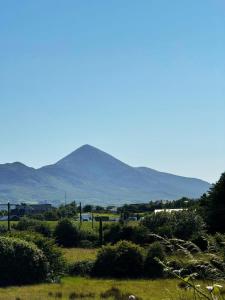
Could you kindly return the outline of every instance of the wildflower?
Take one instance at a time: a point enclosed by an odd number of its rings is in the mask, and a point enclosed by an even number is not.
[[[213,292],[215,288],[217,290],[223,288],[223,286],[218,284],[214,284],[213,286],[206,286],[206,288],[209,292]]]
[[[212,292],[214,287],[212,286],[206,286],[206,289],[210,292]]]

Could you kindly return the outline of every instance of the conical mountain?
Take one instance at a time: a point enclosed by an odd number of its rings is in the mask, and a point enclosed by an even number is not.
[[[177,176],[147,168],[135,168],[128,165],[108,154],[90,145],[84,145],[76,150],[53,165],[43,167],[37,170],[21,165],[16,167],[24,172],[15,172],[15,166],[0,165],[0,196],[4,199],[10,197],[16,201],[21,201],[22,196],[24,201],[46,201],[57,204],[63,201],[66,191],[68,200],[75,200],[87,203],[102,204],[116,204],[146,202],[152,200],[166,199],[168,200],[177,199],[184,196],[192,198],[196,198],[200,196],[209,189],[210,184],[202,180]]]

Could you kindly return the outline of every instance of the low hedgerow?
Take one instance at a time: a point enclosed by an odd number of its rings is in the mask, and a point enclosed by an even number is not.
[[[14,238],[6,237],[0,237],[0,264],[1,268],[0,277],[0,285],[3,286],[15,284],[33,283],[42,281],[46,279],[49,271],[49,265],[45,256],[41,250],[33,243],[18,239]]]

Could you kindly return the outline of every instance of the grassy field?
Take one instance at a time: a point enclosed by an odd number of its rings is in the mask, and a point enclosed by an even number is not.
[[[97,252],[98,249],[93,249],[75,248],[62,248],[62,251],[65,258],[69,263],[86,260],[93,260],[96,258]]]
[[[92,222],[90,221],[85,221],[80,224],[80,222],[78,221],[74,221],[74,224],[84,229],[85,230],[92,230]],[[54,230],[58,222],[59,221],[43,221],[45,222],[49,225],[52,231]],[[97,231],[99,227],[99,223],[98,221],[94,221],[93,224],[93,229]],[[0,221],[0,226],[3,226],[7,227],[8,226],[8,222],[6,221]],[[139,222],[135,221],[129,221],[129,225],[131,225],[135,226],[139,224]],[[106,224],[115,224],[115,222],[109,221],[103,221],[103,225]],[[13,225],[18,223],[18,221],[10,221],[11,225],[12,228],[13,226]],[[104,216],[107,214],[99,214],[98,215]],[[117,215],[113,215],[111,216],[117,217]],[[97,217],[97,214],[96,215]]]
[[[92,228],[92,222],[88,221],[90,222],[82,222],[81,225],[79,221],[74,221],[74,225],[75,224],[80,227],[87,230],[91,230]],[[42,221],[45,222],[49,225],[52,230],[54,230],[58,222],[59,221]],[[99,222],[94,221],[93,224],[94,229],[97,230],[99,227]],[[6,221],[0,221],[0,226],[4,226],[6,227],[8,226],[8,222]],[[13,225],[18,223],[18,221],[11,221],[10,224],[11,222],[11,227],[13,227]],[[103,222],[106,223],[108,222]]]
[[[122,294],[126,295],[125,297],[119,299],[127,299],[128,295],[132,294],[143,300],[161,300],[180,299],[179,295],[184,292],[177,288],[177,280],[157,280],[153,281],[149,280],[100,280],[75,277],[65,277],[60,284],[43,284],[19,287],[0,288],[0,300],[31,300],[60,299],[64,300],[81,299],[118,299],[120,298],[108,297],[102,297],[101,295],[113,288],[119,289]]]

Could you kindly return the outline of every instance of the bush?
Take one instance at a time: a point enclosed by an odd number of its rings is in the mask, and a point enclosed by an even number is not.
[[[148,237],[148,232],[149,232],[147,228],[143,226],[135,226],[127,225],[123,226],[120,224],[114,224],[110,226],[104,231],[104,239],[106,242],[115,243],[121,240],[125,240],[130,241],[134,243],[142,245],[147,243],[149,242]]]
[[[94,262],[90,260],[84,260],[86,261],[82,261],[76,262],[74,263],[69,266],[69,275],[71,275],[88,276],[92,274],[94,265]]]
[[[148,250],[144,265],[144,269],[145,273],[146,276],[152,278],[159,278],[163,276],[163,268],[161,264],[156,260],[156,258],[160,259],[162,262],[165,258],[165,255],[164,248],[161,243],[157,242],[155,242],[151,244]]]
[[[99,251],[94,267],[94,274],[98,276],[108,277],[131,278],[136,278],[142,276],[143,266],[143,249],[139,246],[130,242],[126,241],[121,241],[113,246],[109,245],[101,247],[103,248]]]
[[[22,231],[26,231],[32,229],[38,224],[39,224],[39,221],[37,220],[31,219],[26,217],[22,217],[18,222],[17,224],[13,224],[13,226],[12,227],[17,230]]]
[[[53,278],[63,273],[65,266],[65,262],[61,251],[55,244],[53,239],[46,238],[41,235],[37,233],[31,232],[21,231],[23,232],[15,232],[7,233],[8,238],[9,237],[18,238],[25,241],[33,243],[43,252],[48,262],[49,266],[50,274]]]
[[[166,237],[174,237],[181,238],[185,240],[188,240],[195,236],[203,235],[204,231],[205,225],[202,218],[197,214],[193,211],[182,211],[169,213],[164,212],[160,213],[153,213],[146,217],[141,223],[146,227],[153,233]]]
[[[192,241],[195,245],[201,249],[201,251],[206,251],[208,247],[208,244],[207,237],[202,235],[198,235],[200,236],[193,237]]]
[[[1,268],[0,277],[0,284],[3,286],[13,284],[17,284],[32,283],[39,282],[47,278],[48,270],[48,264],[46,258],[41,250],[37,248],[37,246],[32,243],[27,242],[19,239],[6,237],[0,237],[0,264]]]
[[[20,219],[18,223],[13,225],[13,228],[20,231],[34,231],[43,235],[47,237],[51,237],[51,231],[50,226],[46,223],[39,220],[27,218],[28,217],[24,217]]]
[[[41,234],[46,237],[51,237],[52,233],[49,225],[43,222],[42,222],[38,224],[34,227],[34,231]]]
[[[0,225],[0,234],[3,234],[7,232],[7,227],[3,225]]]
[[[87,229],[85,230],[81,228],[80,231],[80,240],[84,240],[94,243],[92,244],[96,244],[98,242],[99,238],[98,233],[93,230],[87,230]]]
[[[88,240],[81,240],[79,243],[79,247],[82,248],[91,249],[89,248],[93,248],[97,245],[96,244]]]
[[[69,247],[78,246],[79,242],[81,238],[80,230],[68,219],[61,219],[56,226],[54,233],[55,239],[58,244],[65,247]]]
[[[104,239],[106,243],[115,243],[119,241],[120,239],[122,228],[122,226],[118,223],[114,224],[108,224],[105,226],[104,227]]]

